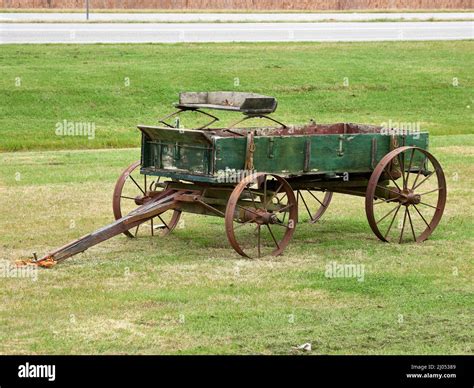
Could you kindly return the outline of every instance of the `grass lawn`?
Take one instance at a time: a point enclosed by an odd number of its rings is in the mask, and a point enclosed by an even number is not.
[[[292,347],[307,342],[313,343],[313,354],[473,354],[472,322],[474,318],[472,189],[474,182],[474,135],[436,136],[432,143],[432,151],[443,165],[448,181],[449,197],[443,220],[431,239],[422,244],[393,245],[381,243],[371,232],[365,217],[363,199],[336,194],[329,209],[317,225],[299,224],[292,242],[282,257],[253,260],[242,259],[229,247],[222,219],[184,214],[184,227],[165,237],[130,239],[120,235],[50,270],[40,270],[37,281],[29,279],[0,278],[0,353],[94,353],[227,353],[291,354],[297,352]],[[111,199],[114,182],[124,166],[138,158],[139,149],[2,153],[0,168],[0,242],[1,258],[12,260],[61,245],[111,221]],[[365,265],[364,282],[353,278],[325,278],[326,264],[334,262]]]
[[[474,41],[452,42],[343,43],[205,44],[83,45],[2,45],[0,52],[0,151],[125,147],[136,147],[139,143],[136,127],[139,123],[153,124],[161,116],[171,111],[179,91],[220,90],[252,91],[277,96],[280,105],[275,116],[288,123],[301,123],[314,119],[319,122],[358,122],[378,124],[385,122],[419,122],[422,130],[429,130],[432,135],[473,133],[466,121],[472,120],[474,76]],[[80,136],[56,136],[56,124],[65,120],[95,124],[95,139]],[[228,121],[229,115],[221,115]]]
[[[139,158],[137,123],[155,124],[158,117],[169,111],[180,90],[232,90],[260,92],[278,97],[280,105],[275,116],[287,122],[301,123],[313,118],[319,122],[348,121],[379,124],[388,121],[417,122],[432,134],[430,149],[443,166],[447,179],[448,199],[443,219],[431,238],[423,244],[383,244],[372,233],[365,217],[364,199],[336,194],[328,210],[316,225],[301,222],[283,256],[250,260],[241,258],[228,245],[222,219],[184,214],[182,226],[166,237],[142,237],[131,241],[121,234],[49,270],[40,270],[37,279],[0,277],[0,354],[184,354],[295,354],[294,347],[310,341],[313,354],[473,354],[472,323],[474,319],[474,240],[473,235],[474,135],[472,130],[474,41],[455,42],[244,44],[107,45],[0,45],[0,216],[0,259],[9,261],[46,252],[112,221],[112,194],[115,181],[125,167]],[[95,139],[55,135],[55,124],[64,120],[92,122],[96,125]],[[325,277],[326,264],[364,264],[365,279]],[[241,86],[233,86],[237,76]],[[346,76],[350,86],[342,85]]]

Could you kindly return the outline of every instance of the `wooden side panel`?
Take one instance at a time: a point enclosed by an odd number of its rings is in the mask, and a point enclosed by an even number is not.
[[[202,133],[197,131],[181,130],[166,128],[140,127],[143,133],[144,139],[142,146],[142,168],[146,169],[147,173],[156,172],[156,175],[163,175],[158,172],[195,174],[196,175],[208,175],[212,174],[212,154],[213,146],[209,141]]]
[[[246,138],[242,137],[233,137],[229,138],[215,138],[215,163],[214,174],[227,169],[233,169],[240,170],[244,168],[246,155]]]
[[[254,164],[255,170],[262,172],[274,172],[285,176],[292,175],[324,173],[361,172],[370,172],[382,157],[390,151],[391,136],[376,134],[352,134],[350,135],[336,135],[255,137],[255,143]],[[214,174],[220,170],[231,169],[240,170],[244,168],[246,155],[246,138],[235,137],[237,138],[222,138],[216,139],[216,157]],[[428,145],[428,133],[422,133],[415,136],[411,135],[405,136],[405,145],[413,145],[426,149]],[[399,145],[403,145],[403,139],[400,135],[397,139]]]

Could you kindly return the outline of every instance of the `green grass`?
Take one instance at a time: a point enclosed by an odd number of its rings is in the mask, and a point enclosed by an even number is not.
[[[30,279],[0,278],[0,354],[80,354],[125,354],[291,354],[299,352],[292,347],[308,342],[312,343],[312,354],[472,354],[474,350],[472,330],[474,303],[473,229],[474,134],[433,137],[431,150],[443,165],[448,183],[448,201],[443,220],[431,239],[422,244],[393,245],[380,243],[371,232],[365,217],[363,199],[336,195],[324,217],[317,225],[299,224],[291,244],[281,257],[246,261],[233,252],[225,238],[223,219],[185,214],[183,228],[164,238],[141,238],[134,240],[119,235],[50,270],[40,270],[36,283]],[[112,150],[91,150],[0,153],[0,259],[12,260],[30,255],[34,251],[42,254],[111,221],[111,198],[115,180],[124,167],[139,157],[139,148]],[[325,277],[325,264],[332,262],[365,264],[364,282],[351,278],[330,279]]]
[[[275,117],[290,123],[301,123],[313,119],[319,122],[336,122],[345,121],[380,124],[387,121],[420,122],[422,130],[429,130],[432,135],[472,133],[474,42],[470,41],[449,42],[332,43],[216,44],[70,45],[2,45],[0,53],[0,151],[124,147],[136,147],[140,141],[135,126],[140,123],[152,124],[157,122],[157,118],[171,111],[179,91],[194,90],[227,90],[252,91],[276,96],[280,102]],[[95,123],[96,135],[92,141],[80,136],[65,137],[55,136],[55,124],[64,120]],[[21,86],[15,86],[16,77],[21,78]],[[345,76],[349,82],[348,88],[342,84]],[[453,78],[458,78],[459,86],[453,86]],[[235,77],[239,79],[240,86],[234,86]],[[130,79],[130,86],[125,86],[124,79]],[[230,115],[222,115],[228,123]]]

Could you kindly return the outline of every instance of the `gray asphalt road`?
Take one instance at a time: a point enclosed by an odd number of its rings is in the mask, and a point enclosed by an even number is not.
[[[0,25],[0,43],[124,43],[159,42],[167,43],[180,42],[207,42],[258,41],[264,42],[287,41],[356,41],[441,40],[474,39],[474,22],[378,22],[364,23],[350,22],[344,23],[216,23],[167,23],[163,24],[147,23],[103,23],[86,24],[82,23],[5,23]]]
[[[175,22],[273,22],[279,21],[282,22],[315,22],[323,20],[348,21],[364,21],[386,19],[399,19],[423,21],[424,20],[439,20],[474,19],[474,13],[452,12],[444,12],[442,13],[90,13],[90,21],[108,22],[112,21]],[[0,21],[21,21],[32,22],[37,21],[48,22],[80,22],[86,20],[85,13],[0,13]]]

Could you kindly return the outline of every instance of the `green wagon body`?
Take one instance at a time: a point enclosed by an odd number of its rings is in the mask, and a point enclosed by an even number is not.
[[[347,173],[370,173],[381,159],[389,152],[394,141],[400,145],[416,146],[424,149],[428,148],[428,132],[393,136],[387,135],[381,127],[339,123],[341,124],[321,125],[313,124],[285,129],[277,128],[253,128],[255,148],[253,158],[254,170],[277,174],[287,178],[319,175],[330,177],[336,174]],[[248,132],[249,128],[235,130],[234,134],[221,130],[194,130],[147,126],[138,126],[143,133],[142,144],[142,174],[162,176],[195,182],[220,183],[223,173],[228,178],[232,173],[244,170],[247,154],[247,137],[235,134]],[[417,167],[419,161],[414,160],[413,167]]]

